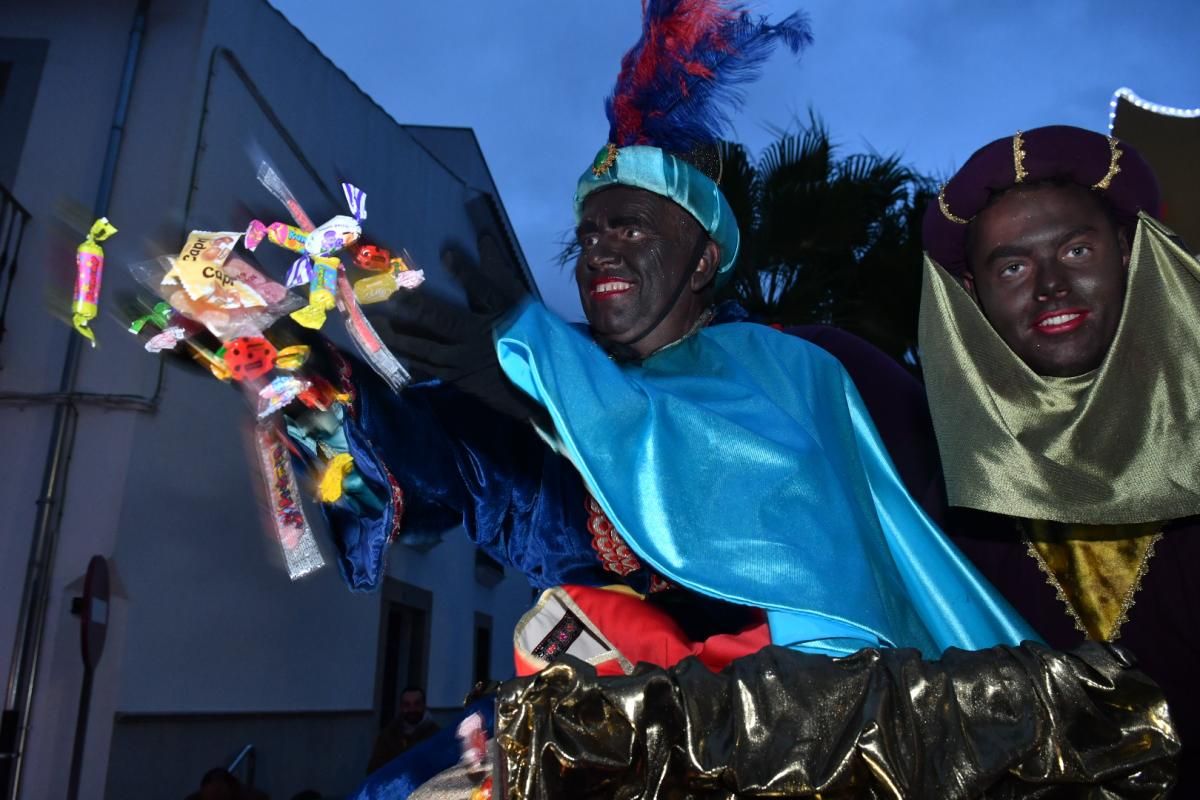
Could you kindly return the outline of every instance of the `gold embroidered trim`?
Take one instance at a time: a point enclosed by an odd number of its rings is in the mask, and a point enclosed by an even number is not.
[[[1118,163],[1123,153],[1116,138],[1109,136],[1108,141],[1110,148],[1110,162],[1108,170],[1102,179],[1090,188],[1101,190],[1105,190],[1109,189],[1112,179],[1122,170]]]
[[[591,169],[594,176],[599,177],[606,173],[615,163],[618,153],[618,148],[612,143],[608,143],[603,151],[603,158],[599,153]]]
[[[948,220],[957,224],[968,224],[969,220],[957,216],[952,213],[949,208],[945,196],[946,184],[942,183],[937,198],[938,204],[941,211]]]
[[[1070,601],[1063,587],[1048,564],[1044,559],[1027,533],[1022,528],[1022,536],[1027,548],[1027,553],[1034,558],[1039,568],[1045,576],[1047,584],[1054,588],[1057,598],[1065,605],[1067,613],[1072,619],[1077,630],[1083,634],[1085,638],[1091,638],[1088,631],[1080,616]]]
[[[1149,563],[1154,554],[1156,546],[1163,536],[1160,531],[1151,538],[1129,591],[1121,604],[1121,610],[1113,625],[1113,632],[1109,641],[1115,641],[1120,635],[1121,628],[1127,620],[1129,613],[1136,601],[1136,595],[1141,587],[1142,581],[1148,569]]]
[[[1024,149],[1023,132],[1018,130],[1013,137],[1012,144],[1015,179],[1015,183],[1021,183],[1027,177],[1028,173],[1024,166],[1024,160],[1027,154]]]
[[[1090,635],[1080,616],[1066,594],[1064,589],[1051,568],[1033,542],[1024,525],[1019,523],[1018,526],[1029,555],[1035,560],[1039,568],[1046,578],[1046,583],[1054,588],[1057,598],[1063,603],[1077,630],[1083,634],[1085,638],[1090,639]],[[1121,629],[1127,620],[1130,611],[1136,602],[1136,596],[1140,589],[1150,561],[1154,554],[1156,546],[1164,535],[1158,531],[1151,539],[1141,560],[1133,581],[1121,604],[1120,612],[1113,625],[1113,633],[1107,641],[1112,642],[1119,638]]]

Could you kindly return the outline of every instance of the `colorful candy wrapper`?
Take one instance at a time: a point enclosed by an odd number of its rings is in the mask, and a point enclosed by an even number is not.
[[[480,768],[485,762],[487,758],[487,736],[482,717],[478,711],[464,718],[457,727],[456,733],[459,740],[462,753],[459,763],[471,770]]]
[[[344,492],[344,482],[354,469],[354,458],[348,453],[338,453],[327,462],[318,483],[317,491],[318,499],[323,503],[335,503],[340,500]]]
[[[265,301],[265,305],[230,308],[211,297],[193,300],[184,288],[176,282],[179,276],[175,269],[177,258],[166,256],[130,265],[130,272],[137,280],[171,305],[178,313],[204,326],[214,335],[223,341],[244,336],[258,336],[281,317],[303,305],[303,300],[280,284],[269,279],[243,259],[235,255],[227,260],[221,270],[223,275]]]
[[[276,349],[267,339],[261,337],[241,337],[231,340],[223,349],[223,360],[235,381],[254,381],[273,371],[277,353]]]
[[[249,250],[254,251],[264,238],[279,246],[294,252],[304,252],[308,234],[302,229],[282,222],[278,222],[267,225],[258,220],[251,220],[245,235],[245,245]]]
[[[492,790],[491,761],[488,746],[488,739],[482,716],[477,712],[465,718],[460,722],[456,730],[462,752],[459,763],[466,769],[467,775],[475,784],[470,795],[470,800],[492,800]]]
[[[170,304],[160,301],[145,315],[132,321],[128,329],[130,333],[139,334],[146,324],[152,324],[163,331],[170,326],[174,312]]]
[[[258,401],[257,416],[259,420],[265,419],[286,406],[298,397],[311,386],[310,382],[290,376],[278,376],[258,391]]]
[[[299,324],[312,330],[319,330],[324,324],[327,312],[336,306],[335,298],[340,264],[336,258],[319,257],[313,260],[314,270],[310,284],[309,305],[289,315]]]
[[[352,216],[338,215],[305,234],[302,229],[282,223],[265,224],[257,220],[252,220],[246,234],[246,246],[253,251],[265,237],[277,245],[304,254],[291,265],[286,282],[289,288],[311,281],[317,268],[313,264],[320,259],[333,256],[342,250],[353,245],[362,234],[361,221],[367,217],[365,206],[366,194],[350,183],[343,183],[342,187]]]
[[[425,279],[423,270],[410,268],[406,252],[404,256],[388,259],[388,272],[361,279],[354,283],[354,293],[359,303],[365,305],[387,301],[398,289],[412,290],[421,285]]]
[[[306,345],[292,345],[278,350],[275,360],[275,364],[276,368],[288,371],[292,371],[300,369],[307,361],[311,353],[311,348]]]
[[[310,526],[304,514],[289,452],[274,424],[261,422],[255,429],[255,445],[267,493],[275,536],[281,547],[289,577],[295,580],[322,567],[324,562]]]
[[[215,378],[221,381],[226,382],[232,379],[232,373],[226,365],[222,357],[199,344],[191,340],[185,340],[185,344],[197,362],[207,367]]]
[[[157,353],[167,350],[174,350],[178,344],[199,333],[203,327],[178,313],[167,302],[159,301],[147,314],[132,321],[128,329],[130,333],[140,334],[148,324],[158,328],[160,332],[149,339],[144,346],[148,352]]]
[[[353,289],[344,274],[338,274],[337,279],[338,301],[343,313],[347,332],[360,354],[393,391],[399,391],[411,380],[411,376],[405,368],[385,346],[363,313],[357,301]]]
[[[242,309],[266,306],[268,302],[254,287],[242,279],[237,269],[226,269],[225,264],[241,234],[234,232],[218,232],[192,231],[174,263],[174,268],[163,277],[162,284],[166,286],[181,286],[191,301],[202,301],[222,309]]]
[[[94,348],[96,344],[94,333],[87,324],[97,316],[104,261],[104,252],[100,244],[118,231],[106,218],[100,218],[95,221],[84,241],[77,247],[76,258],[77,273],[72,306],[72,322],[74,329],[87,338]]]
[[[391,270],[391,254],[387,249],[373,245],[360,245],[355,252],[354,261],[357,266],[366,270],[378,272],[385,272]]]
[[[147,352],[154,353],[158,353],[164,350],[173,350],[179,343],[187,338],[188,333],[184,328],[176,326],[172,326],[163,329],[162,331],[149,339],[144,346]]]
[[[282,179],[265,160],[260,165],[256,176],[258,181],[274,195],[287,209],[299,227],[303,230],[312,230],[315,226]]]

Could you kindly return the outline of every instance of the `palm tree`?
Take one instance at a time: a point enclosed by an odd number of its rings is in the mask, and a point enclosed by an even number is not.
[[[915,365],[916,327],[921,278],[920,225],[925,206],[936,192],[931,180],[903,165],[898,157],[866,152],[839,157],[824,124],[814,114],[807,125],[792,133],[782,133],[753,164],[743,145],[724,143],[721,187],[738,219],[744,237],[733,279],[724,289],[725,298],[735,299],[765,322],[786,324],[829,323],[857,333],[897,358]]]

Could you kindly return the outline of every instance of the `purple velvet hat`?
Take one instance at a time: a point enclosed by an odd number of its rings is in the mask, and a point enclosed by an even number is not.
[[[1133,220],[1140,210],[1157,216],[1159,199],[1157,180],[1147,163],[1132,147],[1114,138],[1072,126],[1047,126],[994,141],[975,152],[962,167],[942,188],[935,202],[930,203],[923,222],[923,243],[929,255],[952,274],[959,274],[966,269],[966,248],[969,223],[987,204],[993,196],[1018,184],[1050,180],[1064,180],[1099,191],[1122,220]]]

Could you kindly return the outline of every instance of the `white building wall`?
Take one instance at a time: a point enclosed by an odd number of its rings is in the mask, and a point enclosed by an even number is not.
[[[248,466],[242,401],[228,387],[171,366],[166,372],[161,404],[154,415],[82,406],[65,501],[26,759],[23,799],[64,795],[81,674],[76,620],[67,609],[91,554],[113,557],[119,592],[92,702],[82,797],[127,796],[176,798],[195,788],[200,772],[179,753],[204,753],[206,769],[222,751],[215,718],[259,716],[306,733],[317,752],[261,752],[260,785],[281,797],[324,779],[340,783],[314,787],[330,793],[348,790],[364,764],[375,696],[381,596],[347,592],[332,566],[306,580],[290,584],[260,520],[256,476]],[[463,203],[493,188],[470,133],[459,131],[436,141],[448,151],[438,158],[361,93],[274,10],[259,0],[152,0],[109,216],[122,231],[106,245],[105,305],[130,285],[124,265],[178,248],[188,228],[242,227],[250,217],[285,218],[282,208],[253,180],[258,158],[270,157],[315,218],[342,212],[336,181],[353,179],[369,192],[367,234],[410,249],[438,286],[437,252],[444,238],[475,240]],[[0,7],[0,36],[51,39],[13,193],[33,214],[10,307],[8,336],[0,345],[0,391],[55,391],[70,328],[46,311],[66,307],[73,280],[73,252],[91,215],[135,1],[16,0]],[[491,590],[474,581],[473,549],[459,532],[426,554],[395,547],[390,574],[434,593],[428,697],[432,706],[455,706],[471,684],[474,612],[493,615],[493,677],[511,675],[510,628],[531,598],[524,579],[512,574]],[[5,477],[0,485],[0,669],[7,673],[53,409],[39,404],[21,410],[0,405]],[[83,353],[78,391],[152,395],[159,366],[104,310],[94,326],[101,346]],[[171,732],[127,741],[167,748],[142,760],[143,785],[107,773],[116,714]],[[336,718],[347,732],[347,753],[318,734],[321,721]],[[282,275],[283,254],[264,254],[263,262]],[[113,753],[112,762],[128,773],[129,753]],[[275,734],[259,726],[254,734],[269,742]],[[230,737],[250,729],[230,722]],[[246,742],[231,738],[229,752]],[[473,165],[456,174],[453,163]]]

